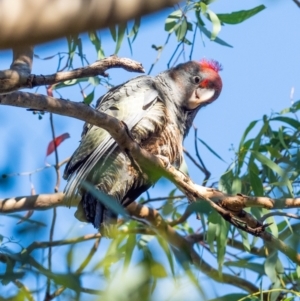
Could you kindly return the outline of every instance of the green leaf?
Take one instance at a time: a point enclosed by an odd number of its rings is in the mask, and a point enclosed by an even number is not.
[[[117,26],[118,29],[117,36],[116,48],[114,54],[117,54],[119,52],[122,42],[124,38],[126,29],[127,27],[127,23],[125,22],[126,23],[122,23]]]
[[[213,29],[211,35],[211,40],[215,40],[215,39],[219,33],[221,29],[221,23],[218,17],[215,13],[210,10],[207,11],[207,12],[213,25]]]
[[[137,17],[134,22],[133,28],[132,29],[128,36],[129,38],[132,37],[133,37],[131,42],[133,43],[137,36],[139,29],[141,21],[141,18],[139,17]]]
[[[284,135],[282,127],[280,126],[278,130],[278,136],[279,140],[283,147],[287,150],[289,149],[284,140]]]
[[[293,113],[297,112],[300,108],[300,100],[299,100],[295,102],[294,102],[292,106],[288,108],[284,109],[282,111],[281,110],[279,114],[282,115],[292,112]]]
[[[99,77],[95,76],[96,77],[89,77],[88,80],[93,86],[98,86],[100,84],[100,80]]]
[[[211,147],[202,140],[199,138],[197,139],[213,154],[218,158],[225,163],[226,163],[222,158],[222,157],[215,152]]]
[[[88,80],[88,78],[82,78],[80,79],[75,79],[69,80],[56,84],[54,87],[55,90],[66,87],[72,86],[78,84],[80,82],[87,82]]]
[[[125,218],[129,218],[128,214],[123,207],[116,199],[111,196],[108,195],[97,189],[90,183],[86,181],[81,182],[81,186],[95,197],[100,202],[104,205],[110,210],[119,215],[121,215]]]
[[[225,256],[227,243],[229,228],[230,228],[228,223],[222,218],[220,216],[219,228],[219,232],[217,236],[217,256],[219,271],[221,273],[224,260]]]
[[[245,296],[249,296],[247,294],[237,293],[230,293],[232,294],[223,295],[217,298],[207,300],[210,301],[233,301],[241,299],[247,297]],[[245,301],[249,301],[249,299],[245,299]]]
[[[275,158],[278,159],[282,158],[282,156],[280,152],[278,151],[279,150],[268,145],[265,146],[270,155]]]
[[[256,164],[253,162],[252,161],[250,165],[249,166],[249,177],[251,186],[253,191],[256,196],[263,196],[264,194],[263,184],[261,179],[256,171],[254,171],[254,166],[255,166],[257,170],[257,168]],[[252,166],[253,165],[253,168]]]
[[[200,32],[201,32],[210,39],[211,39],[212,33],[203,26],[202,26],[198,24],[198,25]],[[223,46],[229,47],[232,48],[234,47],[223,40],[218,37],[217,37],[212,41],[215,42]]]
[[[156,236],[158,242],[161,247],[165,253],[167,257],[170,267],[171,271],[173,276],[175,276],[174,262],[171,250],[170,249],[169,245],[166,241],[165,239],[158,235],[159,236]]]
[[[167,17],[167,18],[165,22],[165,31],[172,33],[175,29],[175,27],[179,20],[180,20],[182,16],[182,12],[181,10],[177,10],[173,12]]]
[[[151,263],[150,268],[151,277],[152,275],[155,278],[163,278],[167,277],[167,273],[164,267],[161,263],[158,262],[153,260]]]
[[[228,261],[223,264],[226,266],[235,267],[239,267],[244,269],[248,269],[259,274],[260,275],[264,275],[265,273],[264,267],[262,264],[258,263],[252,263],[248,260],[240,259],[242,260],[234,261]],[[242,231],[240,232],[245,232],[243,231]]]
[[[229,170],[224,173],[220,178],[218,185],[218,189],[223,192],[229,194],[231,194],[232,193],[231,188],[232,190],[232,186],[233,178],[234,178],[232,168],[233,170],[234,165],[232,165]]]
[[[273,253],[269,255],[266,259],[266,260],[264,264],[264,268],[266,275],[270,278],[271,282],[276,282],[277,278],[276,268],[276,264],[277,262],[278,256],[277,252],[273,252]]]
[[[235,12],[233,12],[229,14],[217,14],[217,15],[221,22],[229,24],[237,24],[242,22],[253,16],[261,11],[266,8],[264,5],[260,5],[250,10],[243,10]]]
[[[241,193],[242,189],[242,183],[240,179],[241,178],[235,177],[232,182],[231,193],[232,194],[234,194]]]
[[[293,118],[281,116],[277,116],[279,117],[275,117],[269,120],[274,121],[280,121],[288,124],[293,127],[297,130],[299,130],[300,128],[300,122]]]
[[[109,28],[113,41],[116,42],[117,32],[116,34],[116,29],[115,25],[111,25],[113,26],[109,26]]]
[[[95,89],[93,89],[93,91],[85,97],[83,102],[88,105],[90,105],[94,98],[94,93]]]
[[[285,177],[286,175],[286,173],[282,168],[265,156],[257,151],[252,151],[253,156],[264,165],[268,166],[271,170],[275,171],[276,173],[282,177]]]
[[[124,266],[123,266],[125,271],[128,267],[130,263],[132,256],[134,250],[136,245],[136,234],[129,234],[125,246]]]
[[[254,127],[258,121],[259,120],[255,120],[251,122],[246,129],[243,134],[241,139],[239,147],[239,151],[241,151],[243,147],[244,142],[246,138],[249,133]]]
[[[182,41],[186,34],[187,30],[187,22],[185,18],[183,18],[183,19],[179,26],[176,28],[175,33],[177,37],[178,42],[181,41]]]
[[[96,31],[92,31],[87,34],[89,34],[89,38],[93,45],[94,45],[97,52],[97,58],[99,59],[103,59],[105,56],[104,52],[101,45],[101,41],[99,37],[98,36]]]
[[[248,233],[240,229],[237,229],[242,238],[242,241],[245,251],[250,252],[251,249],[250,246],[248,238]]]
[[[193,24],[192,23],[187,21],[187,30],[193,32]]]

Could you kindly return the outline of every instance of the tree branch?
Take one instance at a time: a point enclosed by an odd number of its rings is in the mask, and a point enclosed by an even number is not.
[[[166,7],[171,6],[179,2],[179,0],[107,0],[103,1],[95,0],[54,0],[50,1],[46,0],[13,0],[2,0],[0,3],[1,16],[0,21],[1,34],[0,39],[0,48],[11,48],[28,45],[34,45],[70,35],[75,35],[79,33],[109,27],[107,26],[118,24],[162,9]]]
[[[38,75],[30,74],[31,70],[31,64],[29,70],[29,64],[21,63],[25,61],[25,54],[24,54],[18,56],[11,66],[9,70],[0,71],[0,93],[2,94],[12,92],[22,88],[32,88],[37,86],[46,85],[50,86],[68,80],[81,78],[101,75],[104,76],[109,76],[105,73],[108,69],[117,68],[122,68],[130,72],[144,73],[145,71],[141,63],[125,58],[120,58],[116,56],[111,56],[101,60],[97,61],[92,64],[85,67],[79,68],[69,71],[59,72],[49,75]]]

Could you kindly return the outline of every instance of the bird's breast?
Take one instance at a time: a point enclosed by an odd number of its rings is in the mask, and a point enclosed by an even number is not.
[[[150,137],[146,140],[141,143],[141,147],[142,147],[152,154],[167,157],[171,164],[178,168],[180,167],[182,160],[182,136],[178,128],[175,123],[167,123],[160,133],[157,134]]]

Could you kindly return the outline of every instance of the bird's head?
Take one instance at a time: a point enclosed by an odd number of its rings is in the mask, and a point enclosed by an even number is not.
[[[204,106],[212,102],[218,98],[222,89],[222,81],[219,73],[222,69],[222,67],[217,61],[204,59],[199,62],[194,61],[190,61],[186,63],[180,64],[174,68],[170,70],[170,76],[181,93],[180,98],[181,106],[188,110],[194,110]]]

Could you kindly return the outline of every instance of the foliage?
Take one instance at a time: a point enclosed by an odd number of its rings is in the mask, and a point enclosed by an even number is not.
[[[99,235],[83,236],[55,241],[50,233],[50,240],[43,243],[35,243],[36,238],[30,240],[31,244],[25,247],[22,235],[30,237],[37,233],[41,237],[45,237],[45,224],[27,214],[25,218],[19,215],[10,215],[11,219],[17,218],[22,220],[17,236],[19,240],[0,234],[1,285],[11,297],[7,298],[3,295],[0,300],[23,300],[46,294],[45,290],[52,293],[44,299],[49,300],[61,295],[63,299],[90,300],[89,294],[100,300],[156,300],[162,297],[166,300],[178,300],[185,297],[182,293],[187,281],[193,289],[192,294],[205,299],[208,289],[200,282],[199,270],[211,279],[231,284],[233,278],[237,281],[235,293],[223,291],[218,291],[218,300],[275,300],[292,300],[298,296],[300,271],[296,263],[289,260],[270,245],[232,226],[208,206],[200,202],[189,206],[187,200],[177,189],[173,189],[157,199],[144,196],[137,201],[157,208],[164,219],[177,220],[184,214],[186,207],[192,212],[196,212],[200,220],[190,219],[173,227],[182,235],[190,239],[197,237],[194,247],[203,259],[199,266],[192,266],[190,255],[184,250],[178,250],[171,245],[151,227],[134,220],[122,220],[114,238],[108,241],[102,239],[100,244],[105,246],[104,256],[95,255],[100,242]],[[253,196],[267,196],[279,198],[293,197],[299,194],[300,155],[299,151],[300,141],[299,137],[300,123],[298,119],[300,101],[282,111],[251,122],[244,132],[238,148],[233,150],[235,159],[228,167],[217,184],[211,185],[228,194],[242,193]],[[168,67],[189,50],[189,57],[192,57],[196,35],[200,33],[202,40],[204,36],[213,42],[228,47],[233,47],[218,36],[223,24],[238,24],[252,17],[264,9],[264,4],[251,9],[221,14],[214,13],[210,8],[211,1],[188,1],[182,6],[175,9],[166,18],[164,27],[167,37],[164,45],[152,45],[157,52],[157,58],[150,69],[150,74],[171,36],[176,36],[178,46],[170,56]],[[271,225],[266,230],[298,251],[300,224],[291,220],[289,216],[277,217],[275,212],[265,220]],[[93,102],[96,88],[100,85],[109,85],[110,81],[101,76],[68,81],[52,86],[53,91],[59,95],[63,89],[79,87],[82,95],[82,101],[88,105]],[[126,40],[133,53],[134,43],[141,29],[142,20],[138,18],[131,22],[111,26],[109,30],[117,54]],[[74,60],[78,56],[83,67],[89,63],[84,51],[82,36],[67,37],[68,52],[66,60],[60,53],[57,71],[74,69]],[[198,152],[200,145],[205,146],[217,159],[224,160],[207,143],[200,138],[195,130],[195,162],[199,165],[201,170],[207,170]],[[102,41],[100,32],[88,32],[88,37],[94,48],[98,59],[105,58],[105,46]],[[250,274],[261,292],[252,294],[237,280]],[[66,133],[50,141],[47,155],[51,154],[60,144],[70,134]],[[248,211],[260,220],[268,213],[267,209],[252,207]],[[64,272],[55,273],[51,266],[51,254],[53,263],[56,259],[63,268]],[[116,212],[126,217],[125,209],[113,205]],[[54,209],[51,228],[55,226],[56,213]],[[14,284],[19,290],[12,290]],[[86,188],[91,189],[86,182]],[[204,184],[210,179],[207,177]]]

